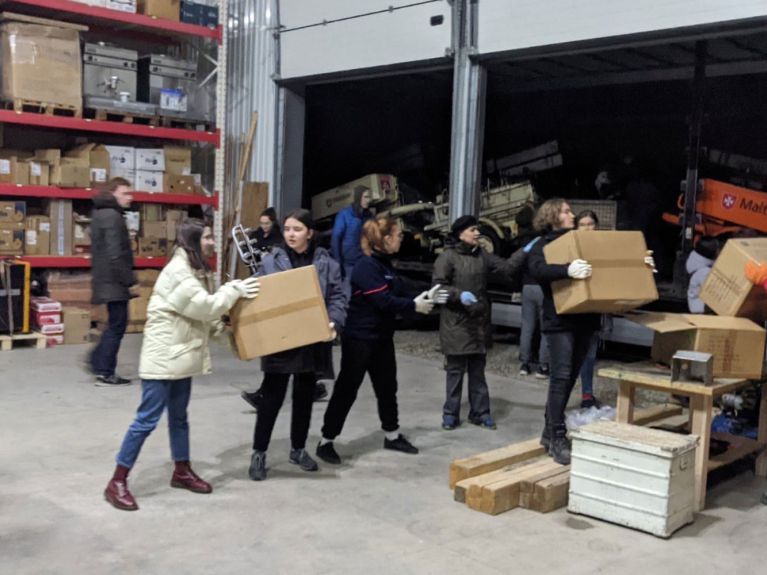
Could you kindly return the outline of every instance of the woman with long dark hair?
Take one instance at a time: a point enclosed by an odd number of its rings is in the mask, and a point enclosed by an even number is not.
[[[252,480],[261,481],[267,478],[266,455],[275,423],[286,394],[289,380],[293,378],[292,406],[289,461],[305,471],[316,471],[318,466],[305,449],[310,424],[315,384],[315,374],[327,371],[327,362],[331,359],[323,342],[273,354],[262,358],[262,369],[265,377],[261,388],[263,396],[259,405],[254,432],[254,438],[249,475]],[[332,327],[338,330],[343,329],[346,316],[347,298],[343,289],[339,265],[324,248],[315,246],[313,239],[313,222],[309,211],[302,209],[297,209],[288,214],[283,221],[284,246],[275,248],[264,257],[259,275],[267,275],[300,267],[313,265],[316,269]]]
[[[417,313],[428,314],[434,305],[428,298],[428,291],[414,297],[398,277],[391,263],[391,257],[399,251],[402,240],[402,231],[393,218],[379,217],[364,223],[362,232],[361,245],[364,256],[357,261],[351,280],[352,295],[342,339],[341,369],[325,414],[321,440],[316,451],[317,457],[331,464],[340,464],[341,460],[332,443],[341,432],[365,376],[369,374],[377,400],[379,417],[384,435],[384,448],[417,455],[418,451],[399,431],[397,392],[397,370],[393,337],[397,315],[413,316]]]
[[[277,215],[274,207],[268,207],[260,214],[259,221],[259,226],[255,233],[255,237],[258,249],[265,252],[270,250],[273,247],[281,244],[283,240],[279,224],[277,222]]]
[[[258,280],[254,278],[229,282],[217,290],[213,290],[213,277],[209,259],[213,254],[214,242],[211,227],[196,219],[188,219],[181,224],[172,256],[158,278],[149,302],[138,371],[142,381],[142,397],[135,419],[128,429],[116,458],[117,466],[104,494],[107,501],[120,510],[137,510],[138,506],[127,485],[127,476],[134,465],[144,442],[155,428],[163,412],[167,409],[171,452],[175,465],[170,485],[198,493],[211,493],[212,487],[192,471],[189,460],[189,430],[187,412],[193,376],[211,373],[211,364],[208,343],[211,334],[220,334],[225,330],[221,319],[240,298],[256,298],[259,288]]]

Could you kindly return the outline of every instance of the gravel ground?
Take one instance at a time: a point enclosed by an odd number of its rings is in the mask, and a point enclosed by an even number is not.
[[[533,376],[519,377],[518,372],[519,368],[518,349],[518,335],[514,332],[496,335],[493,347],[488,351],[487,366],[487,372],[517,380],[534,380]],[[439,331],[411,330],[402,330],[395,333],[395,347],[399,353],[436,361],[442,361],[444,357],[439,348]],[[605,404],[615,406],[617,391],[615,384],[599,377],[595,377],[594,389],[596,397]],[[640,406],[665,402],[668,396],[664,394],[645,390],[637,390],[636,404]],[[598,358],[596,368],[622,366],[627,364],[615,360]],[[575,393],[580,393],[580,380],[576,385]]]

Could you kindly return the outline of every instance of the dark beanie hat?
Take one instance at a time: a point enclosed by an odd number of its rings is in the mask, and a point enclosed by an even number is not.
[[[476,217],[469,215],[465,215],[456,219],[453,223],[451,227],[451,232],[454,237],[458,238],[463,231],[473,226],[478,225],[478,221]]]

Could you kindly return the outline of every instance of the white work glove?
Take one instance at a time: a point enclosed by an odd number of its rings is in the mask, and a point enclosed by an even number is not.
[[[586,261],[581,259],[577,259],[570,263],[567,270],[568,276],[574,279],[586,279],[592,275],[592,266]]]
[[[442,305],[447,303],[449,298],[449,292],[446,288],[442,288],[440,284],[437,284],[428,291],[428,299],[434,302],[434,304]]]
[[[646,265],[652,269],[653,273],[658,273],[658,272],[656,268],[652,250],[649,250],[645,253],[647,254],[644,259],[644,261],[645,265]]]
[[[331,342],[335,340],[337,336],[337,333],[335,329],[335,323],[331,321],[329,324],[329,326],[331,334],[327,341]]]
[[[260,283],[257,278],[251,277],[244,280],[234,280],[226,284],[236,289],[240,293],[240,297],[250,299],[254,299],[258,295],[260,288]]]
[[[432,310],[434,305],[433,301],[428,299],[429,293],[428,291],[425,291],[420,294],[413,300],[415,304],[415,310],[416,312],[424,315],[429,314]]]

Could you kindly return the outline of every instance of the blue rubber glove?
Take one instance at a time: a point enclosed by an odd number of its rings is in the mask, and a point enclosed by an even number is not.
[[[472,304],[476,304],[478,301],[475,295],[468,291],[463,291],[460,295],[460,301],[464,306],[468,306]]]

